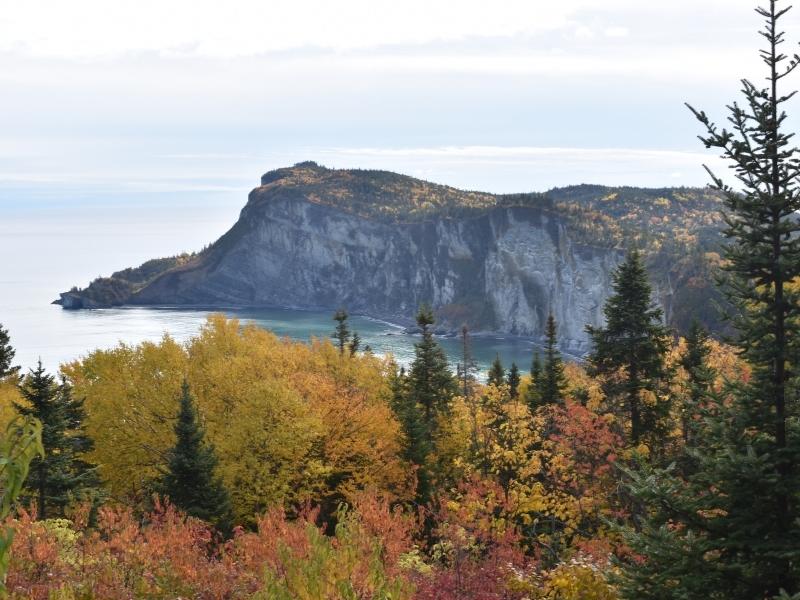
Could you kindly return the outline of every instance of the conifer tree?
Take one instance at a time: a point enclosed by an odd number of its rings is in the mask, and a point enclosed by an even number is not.
[[[800,276],[800,225],[795,214],[800,208],[798,149],[789,145],[791,134],[786,132],[783,106],[794,94],[778,92],[779,83],[800,64],[800,56],[790,59],[779,51],[784,37],[777,24],[789,7],[779,9],[776,0],[757,10],[767,23],[762,33],[768,46],[760,54],[767,68],[767,87],[762,89],[747,80],[741,81],[745,103],[729,106],[731,130],[721,129],[702,112],[692,110],[707,131],[701,139],[708,148],[717,148],[732,163],[741,191],[730,189],[712,174],[716,186],[725,197],[728,245],[725,251],[727,275],[725,290],[735,310],[731,318],[738,332],[736,344],[753,372],[748,382],[731,382],[705,413],[705,427],[686,451],[696,465],[683,479],[671,471],[632,473],[631,492],[649,511],[639,530],[627,530],[628,544],[644,559],[624,566],[623,591],[627,598],[650,599],[673,597],[742,600],[782,597],[800,593],[800,480],[800,440],[796,346],[799,335],[800,299],[791,283]]]
[[[354,356],[360,348],[361,340],[360,336],[357,331],[353,331],[350,341],[348,345],[350,356]]]
[[[509,388],[509,395],[512,400],[516,400],[519,395],[520,374],[519,367],[513,361],[507,375],[506,382]]]
[[[557,345],[557,327],[554,317],[550,313],[546,323],[545,360],[540,377],[537,379],[539,403],[543,405],[549,405],[562,402],[566,386],[563,360]]]
[[[681,410],[681,424],[684,443],[689,443],[694,425],[692,421],[697,414],[702,408],[703,401],[707,399],[713,383],[715,374],[708,364],[708,359],[711,351],[708,334],[696,320],[691,323],[690,329],[686,336],[686,348],[680,359],[680,364],[686,372],[687,376],[688,393]]]
[[[415,357],[409,372],[409,387],[411,396],[422,408],[425,421],[432,433],[435,416],[447,410],[448,403],[457,390],[457,384],[449,369],[447,359],[443,350],[433,337],[432,325],[436,322],[431,308],[424,305],[419,309],[416,320],[422,335],[421,341],[415,344]]]
[[[85,417],[82,400],[73,399],[70,385],[66,382],[58,384],[53,376],[47,374],[40,360],[36,369],[32,369],[23,381],[20,389],[26,404],[15,404],[16,411],[23,416],[37,418],[42,424],[42,443],[45,453],[43,458],[36,458],[32,463],[28,481],[29,491],[28,500],[36,501],[39,518],[44,519],[62,515],[66,506],[73,500],[94,499],[99,489],[99,481],[95,466],[84,460],[84,455],[94,447],[91,439],[85,434],[83,422]]]
[[[669,413],[669,403],[657,395],[666,375],[664,359],[669,342],[668,331],[662,323],[662,311],[653,304],[647,273],[639,252],[633,249],[613,274],[613,293],[604,306],[605,327],[587,327],[594,348],[588,358],[591,374],[603,376],[606,397],[618,405],[614,408],[627,416],[630,443],[636,445],[646,439],[657,446],[666,426],[665,420]],[[652,401],[644,402],[643,395],[649,395]]]
[[[333,319],[337,322],[334,331],[332,335],[339,349],[341,355],[343,355],[347,346],[350,335],[348,320],[349,316],[346,310],[340,309],[335,312]]]
[[[468,327],[464,324],[461,330],[462,360],[458,367],[458,377],[461,388],[461,394],[466,399],[471,398],[476,379],[476,375],[478,368],[472,354],[471,344],[470,340]]]
[[[19,366],[11,366],[16,352],[10,343],[10,338],[7,330],[0,323],[0,379],[17,374],[20,368]]]
[[[505,383],[505,371],[499,356],[499,354],[497,354],[488,372],[487,383],[499,387]]]
[[[541,406],[541,400],[539,386],[541,381],[542,371],[542,367],[540,355],[536,350],[533,357],[531,367],[531,380],[526,390],[525,401],[529,408],[531,414],[534,414],[539,406]]]
[[[176,506],[191,516],[213,523],[224,529],[228,527],[230,516],[230,501],[227,491],[215,471],[217,464],[217,459],[213,448],[206,443],[204,430],[199,420],[188,382],[183,382],[179,411],[175,427],[176,443],[169,453],[166,471],[161,482],[160,490]]]

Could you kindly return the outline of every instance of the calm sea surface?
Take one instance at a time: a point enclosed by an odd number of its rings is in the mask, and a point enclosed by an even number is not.
[[[211,310],[160,308],[124,308],[69,312],[50,302],[73,285],[84,286],[92,279],[152,258],[200,248],[218,237],[235,221],[246,194],[205,194],[202,198],[174,195],[148,198],[146,202],[124,194],[111,201],[99,198],[0,197],[0,322],[8,329],[17,352],[16,363],[28,369],[40,358],[49,370],[98,348],[158,339],[165,333],[183,341],[195,334]],[[220,311],[246,322],[253,322],[278,334],[298,340],[329,336],[334,326],[331,313],[272,309],[242,310],[228,309]],[[392,353],[400,363],[409,363],[417,336],[404,334],[401,327],[354,315],[351,324],[376,353]],[[473,354],[484,370],[498,353],[507,367],[514,360],[524,372],[528,370],[534,349],[532,341],[516,338],[477,338],[473,338]],[[440,338],[454,366],[461,353],[458,339]]]

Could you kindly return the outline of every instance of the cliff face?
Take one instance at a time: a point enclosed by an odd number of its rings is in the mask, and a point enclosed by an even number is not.
[[[343,305],[353,312],[409,324],[420,303],[429,302],[436,308],[445,327],[458,328],[464,321],[479,329],[540,337],[550,310],[561,325],[562,344],[576,351],[586,348],[584,325],[601,323],[601,309],[610,289],[610,272],[621,257],[617,251],[593,249],[574,243],[560,219],[534,207],[496,208],[480,216],[463,219],[437,219],[422,223],[394,224],[378,222],[304,200],[271,197],[269,188],[256,188],[236,225],[205,259],[192,267],[167,272],[135,294],[129,302],[139,304],[265,305],[331,309]]]
[[[715,298],[709,270],[719,236],[717,210],[720,199],[703,190],[672,188],[655,190],[585,186],[556,189],[544,194],[497,195],[459,190],[388,172],[327,169],[308,162],[264,174],[260,186],[252,191],[236,225],[202,253],[154,260],[94,281],[89,287],[65,292],[57,302],[66,308],[92,308],[123,304],[233,306],[271,306],[332,310],[342,306],[353,312],[410,325],[420,303],[432,304],[443,329],[456,330],[466,323],[472,330],[540,337],[550,311],[558,321],[561,346],[576,353],[587,349],[585,326],[602,324],[602,307],[611,290],[611,274],[629,244],[644,245],[656,298],[665,310],[666,320],[680,331],[695,318],[717,331],[711,309]]]

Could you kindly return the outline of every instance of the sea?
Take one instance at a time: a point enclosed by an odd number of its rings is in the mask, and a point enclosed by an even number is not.
[[[210,313],[220,312],[295,340],[330,337],[335,324],[331,312],[277,309],[134,307],[71,311],[51,303],[59,294],[75,285],[83,287],[96,277],[155,258],[195,250],[215,240],[235,222],[246,194],[229,190],[199,194],[181,192],[136,194],[136,190],[119,190],[114,193],[65,195],[22,189],[4,190],[0,198],[0,322],[9,332],[16,354],[14,363],[28,370],[40,360],[47,369],[55,372],[61,364],[78,359],[96,349],[106,349],[121,343],[132,344],[161,338],[165,333],[182,342],[196,334]],[[379,355],[391,354],[400,365],[410,364],[419,335],[407,333],[403,327],[356,314],[349,321],[364,343]],[[533,340],[516,336],[472,336],[472,354],[483,374],[497,355],[507,367],[514,361],[526,373],[537,348]],[[447,353],[453,369],[462,356],[460,339],[444,336],[437,338]]]

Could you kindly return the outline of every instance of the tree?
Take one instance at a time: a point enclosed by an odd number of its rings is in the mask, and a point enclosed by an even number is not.
[[[71,500],[95,496],[100,485],[96,467],[85,460],[83,455],[93,448],[92,440],[84,433],[84,417],[83,402],[72,397],[71,388],[68,383],[57,384],[54,377],[47,374],[40,360],[38,366],[25,377],[20,389],[26,404],[15,404],[16,411],[23,417],[38,419],[42,425],[42,443],[45,456],[34,459],[31,465],[32,475],[29,479],[31,491],[30,500],[36,499],[39,518],[44,519],[53,514],[61,515]]]
[[[478,369],[477,365],[472,355],[468,326],[463,325],[461,331],[462,353],[462,361],[458,366],[459,381],[461,386],[461,394],[466,400],[471,397]]]
[[[15,351],[10,343],[10,338],[7,330],[2,327],[0,323],[0,379],[13,375],[16,375],[20,369],[20,367],[11,365],[15,355]]]
[[[506,382],[509,388],[509,395],[512,400],[516,400],[519,395],[519,388],[520,380],[519,367],[513,361],[506,378]]]
[[[205,432],[200,422],[188,384],[185,380],[182,387],[179,412],[175,427],[176,443],[169,453],[166,472],[161,483],[161,491],[178,507],[190,515],[226,528],[229,524],[231,510],[228,492],[215,472],[217,465],[217,458],[213,448],[205,442]]]
[[[557,327],[554,317],[550,313],[546,323],[545,360],[541,375],[537,380],[539,401],[543,405],[552,405],[563,401],[566,383],[563,360],[557,346]]]
[[[360,347],[361,341],[360,335],[355,331],[353,331],[348,347],[349,347],[349,352],[351,357],[355,355],[358,351]]]
[[[694,425],[693,420],[702,408],[703,401],[707,400],[715,377],[714,371],[709,367],[708,360],[711,351],[708,334],[697,321],[693,321],[686,336],[686,348],[680,360],[680,366],[686,371],[688,392],[681,408],[681,425],[684,443],[689,443]]]
[[[457,388],[456,383],[449,369],[446,356],[440,345],[435,341],[431,327],[436,322],[431,308],[424,305],[419,310],[416,318],[418,326],[421,328],[422,340],[415,344],[415,358],[411,365],[409,375],[409,385],[411,397],[422,407],[425,421],[432,432],[435,414],[446,411],[448,402],[456,392]]]
[[[639,252],[633,249],[613,274],[613,293],[604,306],[606,325],[602,327],[586,327],[594,346],[588,360],[591,374],[603,377],[606,396],[621,405],[617,408],[627,416],[630,443],[637,445],[645,438],[657,444],[665,429],[664,419],[669,415],[669,405],[657,394],[666,374],[664,358],[669,342],[668,331],[662,323],[662,311],[653,304],[647,273]]]
[[[499,356],[499,354],[497,354],[488,372],[487,383],[499,387],[505,383],[505,371]]]
[[[350,332],[348,322],[349,315],[345,309],[340,309],[335,312],[333,319],[337,322],[332,337],[335,340],[341,354],[343,355],[346,347],[350,338]]]
[[[392,407],[400,423],[404,436],[404,441],[402,454],[403,458],[416,467],[417,486],[416,491],[416,499],[423,504],[430,498],[431,488],[431,474],[427,464],[429,455],[432,449],[428,426],[424,419],[420,405],[414,400],[409,388],[409,379],[402,366],[399,371],[395,370],[390,379],[390,384],[392,391]]]
[[[525,401],[528,406],[532,415],[541,404],[541,399],[539,386],[542,374],[542,366],[539,351],[535,352],[532,360],[530,373],[531,375],[531,380],[526,390]]]
[[[767,70],[767,88],[759,88],[746,79],[741,82],[745,103],[729,105],[731,130],[717,127],[704,113],[690,108],[707,131],[701,139],[707,148],[717,148],[732,165],[741,190],[733,190],[711,172],[715,187],[722,192],[726,208],[725,291],[734,309],[730,317],[738,333],[735,344],[753,372],[748,381],[727,383],[723,394],[709,402],[703,433],[686,449],[696,466],[684,479],[670,471],[631,473],[631,491],[649,510],[640,530],[626,532],[630,545],[644,557],[638,564],[625,565],[623,585],[627,597],[644,599],[665,597],[739,599],[786,597],[800,592],[800,482],[797,465],[800,458],[800,433],[798,429],[797,346],[800,303],[794,283],[800,275],[800,227],[796,215],[800,205],[798,149],[789,145],[792,134],[785,132],[783,106],[794,94],[779,93],[779,83],[800,64],[800,57],[789,58],[778,50],[785,38],[777,23],[790,7],[778,9],[776,0],[770,0],[766,8],[756,9],[767,23],[761,33],[768,45],[760,53]]]

